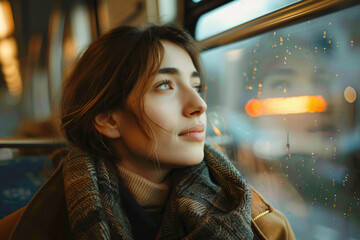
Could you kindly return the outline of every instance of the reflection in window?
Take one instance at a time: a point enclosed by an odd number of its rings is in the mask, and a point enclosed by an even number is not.
[[[207,142],[217,146],[235,160],[241,172],[248,177],[250,183],[262,193],[266,199],[287,215],[298,239],[356,239],[360,234],[360,127],[359,118],[360,111],[358,95],[360,88],[360,70],[358,66],[360,59],[360,43],[358,25],[360,18],[360,7],[354,7],[346,10],[249,39],[203,52],[203,58],[207,79],[208,90],[207,95],[209,128]]]

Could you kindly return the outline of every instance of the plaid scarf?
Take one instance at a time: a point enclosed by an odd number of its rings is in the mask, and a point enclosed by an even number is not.
[[[171,174],[171,192],[164,215],[163,221],[156,239],[253,239],[253,234],[251,228],[251,192],[240,174],[225,156],[210,146],[206,144],[204,159],[199,165],[174,170]],[[123,210],[119,189],[121,181],[117,172],[116,167],[112,161],[107,159],[96,159],[78,150],[74,150],[63,160],[63,171],[65,194],[71,228],[75,239],[133,239],[130,223]]]

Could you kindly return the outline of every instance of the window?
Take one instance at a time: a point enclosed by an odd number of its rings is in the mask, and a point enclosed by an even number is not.
[[[273,1],[265,0],[259,0],[255,1],[251,0],[237,0],[226,4],[222,6],[204,14],[200,17],[196,25],[195,30],[195,39],[199,41],[244,23],[269,13],[294,3],[299,2],[299,0],[271,0]]]
[[[207,130],[208,142],[220,148],[235,161],[242,174],[246,176],[250,184],[260,191],[269,202],[287,216],[298,239],[356,239],[360,234],[360,109],[359,102],[360,80],[360,32],[358,25],[360,18],[360,7],[357,6],[322,17],[203,52],[202,56],[204,64],[208,89],[207,96],[209,126]]]

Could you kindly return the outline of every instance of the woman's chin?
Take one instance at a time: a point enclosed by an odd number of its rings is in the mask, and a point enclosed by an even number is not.
[[[161,165],[166,168],[177,168],[188,167],[196,165],[202,162],[202,161],[204,157],[204,152],[203,147],[199,147],[197,148],[192,148],[194,149],[189,148],[180,151],[176,153],[173,152],[172,156],[168,156],[165,161],[165,159],[161,159],[161,156],[159,156],[159,160]]]

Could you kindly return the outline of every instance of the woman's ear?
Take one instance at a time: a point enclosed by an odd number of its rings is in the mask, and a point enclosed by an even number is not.
[[[114,119],[114,115],[111,113],[99,113],[95,118],[93,123],[95,127],[100,133],[109,138],[115,139],[113,138],[118,138],[121,136],[119,130],[117,121]]]

